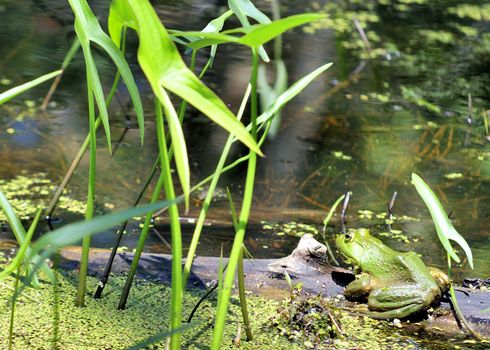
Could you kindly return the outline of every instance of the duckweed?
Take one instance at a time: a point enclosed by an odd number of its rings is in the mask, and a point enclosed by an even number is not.
[[[0,180],[0,189],[7,198],[21,220],[28,220],[32,218],[40,207],[46,207],[56,187],[44,172],[30,175],[21,175],[9,180]],[[71,197],[69,191],[60,197],[57,208],[70,213],[79,214],[83,215],[86,209],[84,203]],[[0,211],[0,222],[7,220],[2,211]]]
[[[314,225],[304,223],[300,223],[293,221],[284,223],[262,222],[262,229],[266,231],[272,231],[275,235],[280,236],[288,235],[291,236],[300,237],[308,233],[314,235],[318,235],[319,232],[317,227]]]
[[[115,276],[111,280],[102,299],[98,300],[86,297],[86,307],[82,308],[75,307],[77,277],[74,271],[59,271],[57,275],[59,283],[58,307],[54,308],[54,290],[48,283],[44,283],[42,289],[27,289],[17,302],[14,329],[14,349],[48,349],[54,347],[61,349],[125,349],[156,334],[167,331],[171,288],[158,283],[147,281],[138,281],[132,290],[126,310],[117,310],[118,299],[125,280],[123,276]],[[301,349],[298,345],[293,344],[277,331],[270,331],[269,321],[279,307],[277,302],[255,297],[248,297],[251,323],[255,338],[251,343],[241,338],[240,347],[244,349]],[[183,334],[183,349],[201,349],[211,341],[216,299],[212,298],[202,304],[192,320],[195,325]],[[11,290],[2,286],[0,292],[0,348],[7,348]],[[224,336],[223,349],[236,349],[232,342],[238,332],[238,324],[241,320],[238,297],[231,299],[231,306]],[[184,295],[185,318],[205,292],[201,290],[194,290]],[[58,310],[58,340],[54,340],[54,310]],[[98,279],[88,278],[88,291],[95,290]],[[153,345],[152,349],[164,349],[165,340]],[[3,281],[7,284],[13,285],[13,278]],[[31,299],[38,300],[34,304]]]

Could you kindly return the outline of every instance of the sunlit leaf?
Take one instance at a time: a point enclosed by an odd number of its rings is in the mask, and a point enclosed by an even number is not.
[[[265,111],[268,107],[272,105],[277,98],[279,96],[286,91],[288,82],[288,76],[286,67],[284,61],[281,59],[275,59],[274,63],[276,67],[275,72],[275,81],[272,86],[268,84],[267,77],[266,65],[262,64],[259,66],[257,82],[260,95],[261,107],[262,111]],[[271,140],[276,136],[279,130],[281,122],[281,116],[279,111],[273,120],[272,120],[268,135]]]
[[[310,13],[306,14],[302,14],[290,16],[282,19],[277,20],[268,24],[255,25],[250,32],[246,34],[240,39],[240,43],[253,47],[257,47],[271,40],[288,30],[301,25],[318,20],[326,16],[322,14],[317,14]]]
[[[324,18],[324,15],[320,14],[307,13],[307,14],[294,15],[289,17],[283,18],[267,24],[259,24],[251,26],[232,29],[219,33],[189,32],[175,32],[175,35],[183,36],[188,35],[204,38],[190,43],[187,45],[193,49],[197,49],[217,44],[230,43],[235,43],[244,45],[255,48],[273,39],[288,30],[301,25]],[[242,37],[231,35],[237,33],[244,33]]]
[[[263,125],[277,114],[284,106],[287,103],[305,88],[319,75],[329,68],[333,63],[328,63],[323,65],[307,75],[303,77],[290,86],[286,91],[279,96],[277,98],[273,104],[267,108],[265,112],[260,115],[257,119],[257,125]],[[251,129],[251,126],[246,127]]]
[[[92,87],[102,121],[106,133],[109,150],[111,147],[109,122],[107,108],[102,87],[90,46],[90,42],[93,42],[100,46],[112,59],[121,75],[127,87],[133,102],[140,130],[141,141],[143,142],[144,136],[144,121],[142,104],[136,84],[128,65],[122,53],[105,32],[102,30],[98,21],[85,0],[68,0],[75,15],[75,30],[80,41],[84,55],[89,82]]]
[[[222,29],[226,20],[234,13],[230,9],[218,17],[210,21],[201,32],[206,33],[219,33]],[[217,49],[217,44],[211,46],[210,57],[210,66],[212,66]],[[197,40],[201,37],[197,36],[187,36],[184,31],[184,35],[190,43]],[[186,54],[192,49],[190,48],[186,49]]]
[[[175,45],[151,5],[148,1],[122,0],[116,0],[111,7],[109,18],[111,33],[118,31],[118,27],[133,21],[140,39],[138,51],[138,60],[154,92],[164,107],[174,150],[177,170],[185,196],[189,196],[190,183],[186,148],[181,127],[170,107],[168,96],[164,89],[169,90],[186,100],[215,122],[227,130],[255,152],[261,153],[256,143],[252,137],[219,97],[206,87],[184,63]]]
[[[8,101],[18,95],[40,84],[61,74],[63,70],[59,70],[52,72],[35,79],[23,84],[10,89],[0,94],[0,105]]]
[[[412,183],[415,187],[417,191],[424,201],[430,212],[439,238],[445,249],[454,261],[460,262],[459,258],[449,242],[450,239],[458,243],[465,253],[467,257],[470,267],[473,268],[473,258],[471,249],[466,241],[456,230],[446,214],[442,205],[435,194],[426,182],[421,177],[414,173],[412,173]]]
[[[7,199],[4,194],[0,190],[0,209],[2,209],[6,218],[19,245],[22,246],[27,238],[27,234],[19,219],[14,210]],[[50,280],[53,276],[52,272],[46,264],[37,254],[33,253],[31,248],[28,246],[23,248],[25,251],[24,260],[28,268],[31,263],[36,264],[38,263],[44,273],[45,273]],[[37,280],[33,279],[35,285],[37,285]]]
[[[251,26],[249,21],[247,17],[253,18],[258,22],[262,24],[266,24],[272,22],[266,15],[256,8],[254,4],[249,0],[228,0],[228,6],[238,18],[243,27],[247,28]],[[260,56],[265,62],[269,62],[269,58],[264,48],[260,46],[258,51]]]
[[[38,223],[43,209],[39,209],[36,214],[32,222],[26,235],[24,240],[20,246],[15,256],[12,260],[9,265],[8,264],[0,274],[0,281],[12,273],[20,267],[26,253],[29,248],[32,238]]]

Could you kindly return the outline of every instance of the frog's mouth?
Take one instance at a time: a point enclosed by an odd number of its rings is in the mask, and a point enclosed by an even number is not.
[[[353,250],[357,252],[357,256],[359,256],[359,258],[353,257],[355,256],[350,255],[339,249],[340,252],[343,257],[345,262],[350,265],[352,265],[355,269],[359,269],[361,264],[362,258],[364,254],[365,249],[362,245],[356,242],[352,242],[350,243],[351,247],[351,250]],[[344,243],[345,245],[345,240]],[[355,249],[354,247],[355,244]]]

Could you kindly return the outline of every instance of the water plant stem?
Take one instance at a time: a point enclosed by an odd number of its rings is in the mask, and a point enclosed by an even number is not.
[[[56,274],[54,274],[54,281],[52,282],[53,292],[53,323],[51,343],[51,349],[57,349],[59,348],[58,344],[59,340],[60,310],[60,291],[58,279]],[[53,269],[56,269],[59,263],[60,255],[56,253],[53,263]]]
[[[90,137],[89,177],[88,182],[87,205],[85,218],[87,221],[93,218],[95,195],[95,183],[96,161],[96,131],[95,114],[94,95],[90,81],[87,77],[88,107],[89,111]],[[86,283],[91,237],[86,235],[82,240],[82,250],[79,277],[79,281],[77,290],[76,305],[80,307],[84,305]],[[87,68],[87,75],[89,74],[89,70]]]
[[[251,150],[250,151],[243,198],[239,221],[239,226],[235,236],[225,277],[219,300],[217,307],[213,338],[211,349],[218,350],[221,344],[231,291],[240,254],[242,247],[252,202],[255,178],[257,158],[257,154]],[[256,141],[257,133],[257,85],[258,55],[257,48],[252,48],[252,70],[250,82],[251,88],[251,135]]]
[[[181,328],[183,290],[182,285],[182,269],[181,265],[182,257],[182,243],[181,230],[179,218],[178,206],[174,203],[168,207],[168,212],[170,220],[171,234],[172,267],[171,288],[170,325],[170,331]],[[163,180],[163,185],[167,200],[171,201],[175,200],[175,193],[173,185],[169,158],[167,148],[161,103],[157,102],[156,110],[157,130],[159,148],[161,163],[161,169]],[[180,349],[180,332],[175,332],[170,337],[170,349],[175,350]],[[162,95],[166,98],[164,106],[166,113],[168,113],[167,109],[171,102],[167,95],[164,91]]]
[[[116,239],[116,241],[113,247],[104,271],[97,288],[94,294],[94,299],[99,299],[101,296],[106,285],[108,281],[114,260],[125,230],[129,221],[125,221],[119,230]],[[143,196],[151,182],[156,172],[159,167],[160,161],[160,157],[158,156],[140,192],[133,205],[135,207],[139,204]]]
[[[253,336],[250,323],[246,299],[244,277],[245,279],[244,272],[243,258],[244,254],[244,248],[243,244],[240,251],[240,255],[238,261],[238,266],[237,270],[238,276],[238,283],[240,304],[244,325],[244,326],[248,341],[253,341]]]
[[[459,307],[455,293],[452,281],[451,256],[447,252],[448,276],[450,281],[449,290],[450,295],[452,304],[455,312],[459,321],[463,324],[471,335],[477,339],[481,341],[489,340],[474,330],[470,324],[466,319],[462,313]]]
[[[79,149],[68,170],[59,186],[57,187],[56,191],[51,200],[46,210],[45,215],[46,219],[50,221],[50,219],[59,199],[72,177],[86,151],[89,145],[90,141],[90,131]],[[118,85],[121,77],[119,70],[118,70],[115,76],[110,90],[108,95],[106,99],[106,105],[110,105],[117,90]],[[125,45],[126,30],[124,30],[122,37],[122,44],[121,49],[124,55]],[[95,126],[96,131],[102,122],[100,114],[96,117]]]
[[[234,137],[229,135],[217,165],[210,184],[197,221],[189,248],[183,274],[183,283],[184,289],[188,279],[201,233],[204,225],[208,210],[211,204],[215,190],[221,174],[222,174],[225,163],[230,150],[233,143]],[[240,120],[245,109],[248,98],[250,96],[251,86],[248,85],[238,112],[236,117]]]
[[[12,298],[12,301],[9,325],[9,331],[8,350],[12,350],[13,340],[13,332],[15,316],[15,310],[17,299],[18,298]],[[15,293],[17,292],[19,284],[20,276],[20,266],[17,270],[16,278],[14,284],[14,289]]]
[[[246,246],[242,245],[239,256],[237,269],[238,277],[238,282],[240,305],[246,333],[248,341],[252,341],[253,337],[250,325],[246,299],[245,290],[243,258],[244,254],[245,247]],[[238,221],[234,204],[231,193],[227,187],[227,195],[229,202],[230,209],[232,217],[233,225],[236,232],[238,229]],[[238,341],[239,341],[241,331],[237,335]]]
[[[61,74],[57,76],[54,80],[40,107],[41,111],[45,111],[59,83],[64,72],[72,60],[75,55],[81,47],[80,42],[76,36],[68,51],[64,59],[60,68]]]
[[[139,260],[143,251],[144,245],[149,232],[149,227],[151,223],[153,213],[149,211],[146,215],[143,227],[139,237],[138,242],[128,274],[118,305],[118,309],[122,310],[125,309],[131,286],[135,276],[138,265]],[[158,179],[152,194],[151,202],[152,204],[157,202],[163,186],[164,176],[161,172]]]

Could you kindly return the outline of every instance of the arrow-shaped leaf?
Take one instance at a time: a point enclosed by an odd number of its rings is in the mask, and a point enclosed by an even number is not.
[[[435,194],[429,186],[419,175],[412,173],[412,183],[415,187],[417,191],[424,201],[430,211],[439,239],[444,247],[453,260],[459,263],[460,260],[450,243],[449,239],[453,240],[459,244],[466,254],[470,267],[473,268],[473,258],[471,249],[466,241],[457,231],[452,224],[445,212],[442,205]]]

